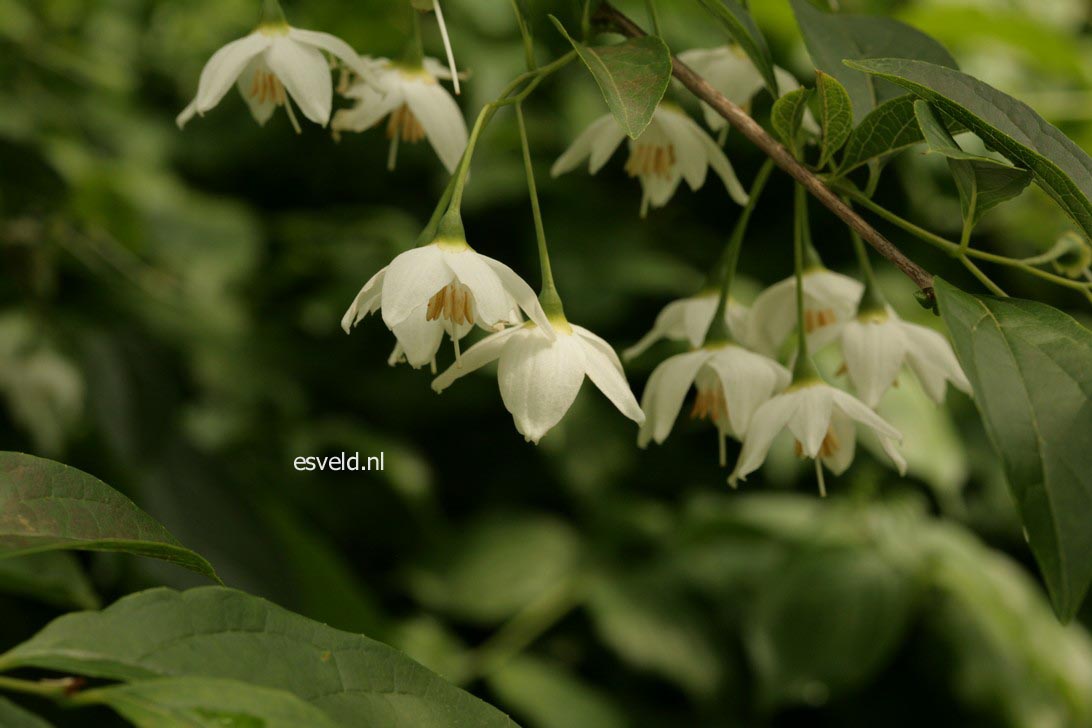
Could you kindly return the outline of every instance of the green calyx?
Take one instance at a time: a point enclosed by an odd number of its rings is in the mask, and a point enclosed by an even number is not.
[[[288,24],[283,9],[278,0],[263,0],[261,15],[259,20],[258,29],[265,33],[270,34],[287,32]]]
[[[466,239],[464,226],[458,211],[450,208],[441,219],[435,236],[431,242],[451,252],[455,252],[471,249]]]
[[[569,325],[565,316],[561,299],[555,287],[552,284],[544,286],[538,298],[544,312],[549,320],[557,326],[557,321],[564,322],[564,327],[568,327]]]

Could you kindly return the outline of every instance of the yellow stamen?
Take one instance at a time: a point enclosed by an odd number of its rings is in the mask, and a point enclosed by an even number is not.
[[[475,320],[473,311],[474,301],[472,291],[466,286],[454,280],[431,297],[427,305],[426,314],[426,320],[431,321],[443,318],[455,324],[473,324]]]
[[[809,309],[805,310],[804,318],[805,330],[808,334],[816,330],[835,323],[836,317],[832,308],[826,308],[824,309]]]
[[[419,121],[406,104],[402,104],[390,114],[386,130],[386,135],[389,140],[397,138],[410,143],[416,143],[425,138],[425,131]]]
[[[669,178],[677,160],[674,145],[669,143],[665,145],[644,143],[638,143],[633,147],[624,169],[630,177],[653,176],[658,176],[662,178]]]
[[[715,423],[720,422],[727,416],[727,406],[722,386],[718,383],[712,386],[697,386],[697,393],[690,414],[691,419],[707,419]]]
[[[840,444],[832,428],[828,428],[827,432],[822,440],[818,454],[818,458],[828,458],[832,456],[839,450]],[[797,457],[802,458],[806,456],[802,445],[798,439],[794,444],[794,451]]]

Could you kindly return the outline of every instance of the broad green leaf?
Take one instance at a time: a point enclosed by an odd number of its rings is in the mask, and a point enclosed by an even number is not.
[[[935,286],[941,313],[951,333],[957,355],[974,388],[975,402],[1004,468],[1031,547],[1042,572],[1057,615],[1066,621],[1074,616],[1092,581],[1092,449],[1086,443],[1092,426],[1092,333],[1066,314],[1039,302],[969,295],[938,278]]]
[[[799,152],[797,144],[798,133],[812,92],[808,89],[800,88],[781,96],[774,104],[771,113],[771,123],[776,134],[795,157],[799,158]]]
[[[570,580],[577,567],[580,545],[577,536],[565,522],[544,516],[507,513],[487,516],[468,525],[458,547],[443,557],[431,569],[413,574],[411,584],[418,599],[433,608],[470,621],[493,623],[505,619]]]
[[[610,110],[627,134],[634,139],[638,138],[648,125],[669,84],[672,72],[672,59],[668,48],[660,38],[653,36],[629,39],[619,44],[607,46],[588,46],[572,38],[557,19],[549,16],[557,28],[571,44],[596,81]]]
[[[819,548],[806,547],[769,577],[753,606],[746,641],[760,678],[764,703],[775,705],[815,700],[815,688],[836,693],[859,686],[880,669],[896,648],[909,620],[914,584],[889,561],[867,548]]]
[[[513,726],[512,722],[496,709],[450,684],[396,650],[361,635],[346,633],[307,619],[257,597],[224,587],[206,587],[180,592],[160,587],[126,597],[101,611],[69,614],[53,621],[34,637],[0,656],[0,670],[30,667],[121,681],[144,680],[159,677],[204,677],[229,679],[291,692],[326,712],[335,721],[345,725],[480,726]]]
[[[12,558],[0,559],[0,592],[31,597],[46,603],[66,608],[95,609],[101,605],[85,573],[72,554],[64,552],[44,552]]]
[[[761,75],[772,97],[777,98],[779,94],[778,84],[775,77],[773,60],[764,36],[747,9],[746,4],[735,0],[699,0],[700,4],[713,15],[747,55]]]
[[[604,693],[597,690],[585,680],[577,678],[560,664],[525,655],[521,655],[503,664],[502,668],[488,677],[489,686],[505,705],[511,706],[518,716],[527,716],[531,724],[543,728],[621,728],[629,724],[624,713]]]
[[[1033,177],[1029,171],[1013,167],[1001,161],[965,152],[933,111],[928,102],[918,99],[914,104],[916,117],[930,151],[942,154],[948,158],[948,163],[960,195],[963,219],[973,227],[985,212],[1001,203],[1018,195],[1029,185]]]
[[[825,167],[846,142],[853,129],[853,112],[852,103],[843,85],[834,77],[822,71],[817,71],[817,82],[816,91],[819,101],[822,131],[822,141],[819,168]]]
[[[923,137],[914,113],[913,98],[909,95],[903,95],[879,104],[862,119],[848,138],[838,174],[842,176],[870,161],[885,157],[922,141]]]
[[[51,724],[1,696],[0,698],[0,726],[7,728],[52,728]]]
[[[867,61],[849,62],[851,67],[900,84],[979,136],[987,146],[1032,172],[1036,181],[1088,235],[1092,235],[1092,159],[1076,144],[1025,104],[966,74],[927,62],[892,58],[884,58]]]
[[[821,10],[807,0],[790,0],[810,56],[816,68],[834,77],[843,84],[851,100],[856,122],[860,122],[870,112],[880,104],[905,93],[899,86],[855,73],[842,64],[845,59],[861,59],[878,57],[913,58],[955,68],[956,62],[945,48],[929,36],[899,21],[887,17],[832,13]]]
[[[184,547],[163,527],[126,497],[90,475],[57,462],[19,453],[0,452],[0,558],[57,550],[115,551],[161,559],[184,567],[218,580],[215,570],[204,558]]]
[[[91,690],[77,695],[75,702],[80,705],[107,705],[139,728],[300,728],[339,728],[337,724],[320,709],[287,691],[251,685],[241,681],[198,677],[180,677],[137,681],[133,683]]]

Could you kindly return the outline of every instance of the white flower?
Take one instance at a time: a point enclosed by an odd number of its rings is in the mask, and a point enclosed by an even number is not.
[[[645,418],[626,380],[618,357],[608,343],[585,328],[554,317],[552,323],[556,336],[549,336],[542,326],[531,322],[490,335],[463,353],[462,358],[433,381],[432,388],[440,393],[458,378],[499,358],[498,381],[503,403],[513,417],[516,428],[529,442],[537,443],[561,419],[572,405],[586,375],[622,414],[640,424]]]
[[[202,70],[195,99],[179,114],[176,121],[181,129],[195,114],[202,115],[217,105],[235,82],[255,118],[263,126],[278,106],[284,106],[294,127],[300,130],[288,98],[296,103],[306,118],[325,127],[331,116],[333,87],[329,64],[321,51],[330,53],[358,75],[365,76],[370,72],[356,52],[345,42],[330,34],[295,28],[283,23],[265,23],[245,37],[227,44],[213,55]]]
[[[864,287],[859,281],[817,266],[803,273],[805,320],[804,324],[808,339],[809,352],[815,352],[836,338],[842,326],[855,315]],[[789,277],[766,289],[754,300],[748,320],[747,342],[759,351],[771,355],[776,354],[786,339],[797,328],[796,277]]]
[[[543,336],[552,336],[552,330],[535,294],[528,284],[505,264],[474,251],[460,235],[446,236],[442,234],[434,242],[402,253],[369,280],[357,295],[342,319],[342,327],[347,333],[366,315],[381,309],[384,322],[400,343],[391,358],[393,364],[402,354],[414,369],[433,361],[445,332],[456,344],[458,355],[458,341],[476,324],[490,330],[521,321],[520,308],[544,330]]]
[[[736,344],[723,343],[706,346],[698,350],[669,357],[654,370],[646,385],[641,402],[646,418],[638,437],[638,446],[645,447],[651,439],[660,445],[669,434],[679,413],[686,394],[693,383],[698,393],[689,416],[700,419],[708,419],[716,426],[721,438],[721,461],[724,462],[723,441],[725,434],[740,438],[747,432],[753,414],[758,407],[789,384],[791,377],[787,369],[771,359],[749,351]]]
[[[427,138],[441,161],[450,173],[454,171],[467,145],[468,133],[462,112],[453,98],[438,82],[439,78],[452,78],[451,74],[434,59],[426,58],[420,68],[409,68],[384,59],[377,60],[371,74],[359,80],[346,91],[345,95],[358,101],[352,109],[339,110],[334,116],[332,126],[335,136],[343,131],[361,132],[375,125],[387,116],[386,134],[391,143],[388,167],[393,169],[400,141],[415,143]]]
[[[855,420],[875,431],[885,452],[901,474],[905,473],[906,464],[894,443],[901,440],[901,434],[858,399],[818,380],[792,387],[786,392],[776,396],[760,406],[752,417],[737,464],[729,479],[733,485],[757,469],[763,462],[774,439],[786,427],[796,439],[796,452],[800,457],[817,458],[836,475],[844,472],[852,461],[855,452],[856,434]]]
[[[747,108],[753,99],[765,86],[764,79],[749,58],[736,47],[723,46],[715,48],[686,50],[678,54],[679,59],[691,68],[714,88],[737,105]],[[774,67],[774,75],[778,85],[778,93],[782,95],[800,88],[800,84],[791,73],[780,67]],[[706,103],[701,102],[704,119],[711,129],[718,131],[727,126],[727,121]],[[805,116],[804,125],[809,131],[818,132],[819,127],[808,110]]]
[[[842,333],[842,347],[848,375],[862,401],[870,407],[875,407],[889,387],[893,385],[904,363],[915,373],[929,397],[938,403],[943,400],[947,382],[964,392],[971,394],[971,386],[960,366],[946,338],[934,330],[901,320],[889,306],[886,311],[872,311],[863,313],[846,324]]]
[[[688,341],[693,348],[701,346],[715,314],[719,298],[719,292],[713,291],[673,301],[663,308],[657,316],[651,330],[634,345],[623,351],[623,358],[629,360],[639,356],[659,340],[665,338],[677,341]],[[730,332],[737,338],[747,335],[746,324],[748,309],[745,305],[729,299],[725,318]]]
[[[747,194],[738,180],[730,163],[714,140],[677,106],[668,102],[661,102],[648,126],[636,140],[628,139],[629,158],[625,166],[626,173],[640,180],[643,191],[641,214],[645,215],[649,207],[663,207],[671,198],[684,178],[693,191],[704,185],[708,167],[712,167],[722,180],[734,201],[742,205],[747,202]],[[611,113],[594,121],[554,163],[550,173],[555,177],[576,168],[585,157],[589,158],[589,170],[593,175],[603,166],[627,135]]]

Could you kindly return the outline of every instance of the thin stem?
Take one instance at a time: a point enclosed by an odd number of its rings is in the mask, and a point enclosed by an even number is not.
[[[407,46],[404,59],[406,66],[415,68],[422,66],[424,55],[424,50],[420,14],[410,2],[409,11],[411,18],[411,24],[412,36],[410,42]]]
[[[0,676],[0,690],[42,697],[59,702],[66,702],[75,690],[85,683],[83,678],[70,677],[66,678],[34,681],[4,676]]]
[[[975,215],[977,204],[977,193],[973,193],[971,199],[968,211],[963,221],[959,246],[959,255],[966,255],[970,247],[970,241],[972,230],[974,225],[973,220]]]
[[[659,14],[656,4],[656,0],[646,0],[645,4],[650,23],[653,29],[653,34],[659,37],[662,37],[662,32]]]
[[[263,4],[258,26],[269,25],[280,25],[287,24],[286,18],[282,8],[278,0],[263,0]]]
[[[563,315],[563,307],[554,282],[537,190],[525,121],[521,102],[517,102],[514,106],[522,149],[524,165],[532,211],[541,269],[542,284],[540,300],[547,315]]]
[[[805,242],[809,225],[807,207],[807,192],[802,185],[798,184],[794,186],[794,267],[796,283],[795,287],[797,320],[798,350],[793,375],[793,382],[799,382],[816,378],[817,374],[808,354],[804,296]]]
[[[461,93],[460,86],[460,82],[451,44],[446,25],[439,0],[433,0],[433,5],[451,73],[452,77],[454,91],[457,96]]]
[[[846,224],[857,231],[869,243],[890,260],[920,288],[928,299],[933,298],[932,275],[911,260],[859,215],[850,208],[817,176],[798,161],[760,125],[742,109],[719,92],[687,65],[673,57],[673,75],[693,94],[712,108],[745,136]],[[602,2],[595,16],[628,37],[640,37],[646,35],[642,29],[607,2]]]
[[[1001,297],[1007,297],[1007,294],[970,260],[964,256],[959,258],[963,265],[988,289],[994,294]]]
[[[862,295],[862,311],[869,309],[877,311],[884,311],[886,307],[886,301],[879,287],[867,250],[863,241],[855,230],[850,230],[851,239],[861,272],[862,279],[865,284],[865,289]]]
[[[705,343],[720,341],[728,341],[732,339],[726,320],[727,308],[743,242],[750,218],[760,198],[773,167],[772,160],[767,159],[758,172],[750,189],[748,199],[734,228],[715,270],[720,276],[720,292],[717,307],[710,326],[705,335]]]
[[[510,0],[510,4],[516,17],[518,27],[520,32],[524,50],[525,60],[528,71],[535,71],[536,64],[533,41],[527,21],[520,10],[518,0]]]

